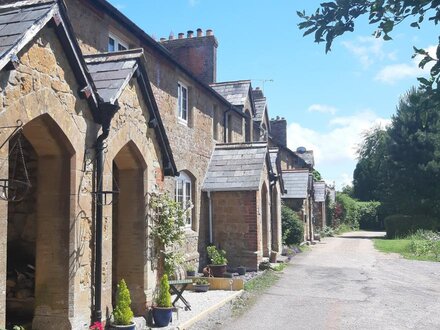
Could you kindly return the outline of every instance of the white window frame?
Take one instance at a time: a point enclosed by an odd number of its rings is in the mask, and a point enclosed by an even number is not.
[[[177,105],[177,113],[179,122],[184,123],[182,124],[188,125],[189,110],[188,103],[189,105],[188,98],[189,94],[187,85],[181,82],[178,82],[177,85],[178,90]],[[186,98],[182,95],[186,94]],[[186,110],[186,113],[183,111]],[[185,93],[182,92],[185,91]]]
[[[192,181],[189,175],[184,172],[180,172],[179,176],[176,177],[175,194],[175,198],[176,202],[180,203],[185,210],[189,205],[193,205],[192,196]],[[192,209],[188,211],[188,212],[185,218],[185,227],[192,228]],[[181,192],[180,193],[179,188],[182,188]]]
[[[119,48],[119,46],[121,46],[125,48],[125,50],[128,50],[129,48],[127,43],[123,42],[120,38],[115,35],[111,33],[109,33],[108,38],[108,46],[109,44],[110,38],[113,39],[114,43],[114,50],[110,50],[108,47],[108,52],[115,52],[120,51]]]

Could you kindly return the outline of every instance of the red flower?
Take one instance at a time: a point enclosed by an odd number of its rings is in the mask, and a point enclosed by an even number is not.
[[[94,323],[91,327],[90,325],[90,330],[104,330],[103,325],[101,322],[94,322]]]

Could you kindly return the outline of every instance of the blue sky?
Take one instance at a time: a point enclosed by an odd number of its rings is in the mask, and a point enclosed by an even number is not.
[[[356,162],[356,150],[363,132],[376,124],[386,125],[394,112],[400,96],[412,86],[417,84],[416,77],[424,74],[417,66],[415,60],[411,59],[413,52],[412,46],[434,49],[438,34],[434,25],[427,22],[420,31],[402,24],[392,32],[393,40],[387,42],[371,37],[374,28],[364,21],[358,22],[354,33],[350,33],[335,41],[332,52],[326,55],[323,44],[314,44],[312,37],[302,37],[302,32],[296,27],[299,21],[295,11],[304,9],[309,13],[316,9],[322,1],[308,0],[279,0],[275,1],[241,0],[171,0],[167,1],[111,0],[109,1],[149,34],[157,38],[197,29],[212,29],[219,43],[218,52],[217,81],[252,79],[253,86],[263,87],[263,80],[273,80],[264,83],[264,91],[268,99],[269,117],[286,117],[288,124],[288,146],[294,151],[299,145],[314,150],[316,166],[328,183],[336,182],[337,188],[351,182]]]

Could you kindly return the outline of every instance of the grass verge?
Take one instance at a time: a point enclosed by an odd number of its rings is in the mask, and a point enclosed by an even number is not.
[[[412,260],[431,261],[437,261],[435,256],[428,252],[417,255],[412,252],[410,248],[411,243],[411,239],[374,239],[374,247],[378,250],[382,252],[389,253],[397,253],[403,256],[404,258]]]

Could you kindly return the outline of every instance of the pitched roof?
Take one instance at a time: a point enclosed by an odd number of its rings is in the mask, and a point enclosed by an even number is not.
[[[314,167],[314,155],[313,150],[307,150],[304,152],[295,152],[295,154],[303,160],[308,165],[312,165],[310,166]]]
[[[295,170],[293,171],[283,171],[283,178],[285,190],[286,191],[282,198],[295,199],[303,199],[307,198],[308,194],[309,176],[309,170]]]
[[[326,185],[324,181],[317,181],[313,183],[314,191],[314,198],[315,202],[325,202],[326,192]]]
[[[143,96],[150,114],[150,121],[147,126],[154,128],[164,159],[165,175],[173,175],[177,172],[175,163],[170,145],[161,117],[158,107],[155,101],[152,89],[148,79],[146,68],[146,61],[144,55],[143,49],[131,49],[131,50],[91,55],[85,56],[86,62],[97,89],[97,93],[105,103],[115,104],[130,80],[135,76],[137,77]]]
[[[267,104],[266,98],[263,93],[261,89],[257,88],[253,90],[252,89],[252,94],[254,103],[255,111],[254,121],[261,122],[263,119]]]
[[[253,143],[223,144],[217,145],[213,153],[203,185],[201,190],[208,191],[241,191],[258,190],[260,186],[260,182],[267,155],[267,144],[255,142]]]
[[[138,66],[137,61],[143,54],[142,48],[120,52],[116,52],[93,55],[86,55],[85,58],[88,68],[96,87],[98,94],[103,100],[105,102],[109,102],[113,104],[120,95],[130,80],[137,69]]]
[[[95,88],[89,73],[86,70],[84,61],[82,57],[80,49],[67,16],[63,2],[54,0],[29,0],[23,1],[3,2],[0,6],[0,70],[6,68],[11,69],[18,64],[18,59],[17,55],[49,22],[53,22],[54,29],[55,29],[78,82],[91,107],[94,118],[98,119],[98,105],[95,93]]]
[[[249,97],[249,93],[251,86],[251,80],[242,80],[240,81],[235,81],[218,83],[210,84],[210,85],[214,90],[225,98],[229,102],[235,106],[244,106],[247,98]]]

